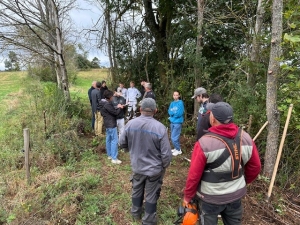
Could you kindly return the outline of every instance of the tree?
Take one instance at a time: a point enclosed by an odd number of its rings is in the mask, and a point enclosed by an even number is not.
[[[67,17],[67,13],[72,7],[73,1],[65,0],[64,1],[50,0],[23,1],[15,0],[4,0],[0,2],[1,11],[0,18],[1,27],[0,30],[0,45],[11,46],[19,48],[25,51],[30,52],[33,56],[37,56],[52,65],[56,73],[58,86],[63,92],[66,100],[69,101],[70,97],[68,79],[64,54],[64,40],[65,34],[64,25],[67,24],[63,22]]]
[[[100,68],[100,60],[96,57],[94,57],[91,62],[91,67],[94,68]]]
[[[19,71],[20,69],[19,60],[16,53],[13,51],[9,51],[8,58],[9,58],[7,61],[7,58],[4,62],[6,70],[11,71]]]
[[[274,0],[272,8],[272,27],[271,44],[271,48],[269,64],[267,76],[267,90],[266,107],[268,123],[268,131],[266,148],[264,168],[264,174],[270,178],[275,164],[277,153],[278,146],[279,126],[280,126],[279,119],[279,113],[277,105],[277,98],[278,78],[280,74],[280,59],[282,55],[281,43],[282,39],[282,26],[283,0]]]

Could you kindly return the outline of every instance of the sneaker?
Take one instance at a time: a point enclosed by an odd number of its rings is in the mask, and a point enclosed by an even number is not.
[[[113,158],[110,156],[106,157],[110,160]]]
[[[171,154],[174,156],[176,156],[182,154],[181,148],[180,150],[176,150]]]
[[[123,162],[117,159],[113,160],[115,159],[112,159],[112,163],[115,164],[121,164]]]
[[[175,149],[175,148],[171,150],[172,153],[178,150]]]

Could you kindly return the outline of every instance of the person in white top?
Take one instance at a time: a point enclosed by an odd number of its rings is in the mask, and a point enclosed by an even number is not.
[[[133,109],[133,113],[132,118],[135,118],[136,116],[137,103],[137,99],[141,97],[141,95],[140,91],[136,88],[135,89],[135,85],[133,81],[131,81],[130,84],[130,88],[127,89],[126,103],[128,104],[128,113],[126,119],[129,120],[131,116],[131,112]]]
[[[118,89],[117,87],[117,92],[120,93],[121,93],[122,97],[125,97],[123,98],[127,99],[127,90],[124,86],[124,84],[120,82],[119,85]]]

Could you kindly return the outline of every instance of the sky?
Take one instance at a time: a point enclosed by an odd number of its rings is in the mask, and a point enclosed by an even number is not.
[[[76,27],[77,33],[80,34],[83,29],[87,29],[92,27],[93,23],[100,17],[100,10],[96,7],[91,5],[83,0],[77,0],[77,6],[79,6],[75,8],[70,11],[70,16],[71,18],[74,23],[74,27]],[[100,65],[108,67],[109,66],[109,62],[108,57],[105,53],[95,48],[90,44],[83,38],[79,38],[78,42],[82,43],[84,45],[84,49],[88,51],[88,59],[91,60],[95,57],[97,57],[100,61]],[[5,69],[4,63],[5,57],[3,58],[2,59],[0,55],[0,69],[1,71]]]

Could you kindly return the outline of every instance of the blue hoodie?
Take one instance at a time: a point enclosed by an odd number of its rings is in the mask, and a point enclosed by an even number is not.
[[[178,123],[183,123],[184,119],[184,105],[182,100],[172,101],[169,107],[168,111],[169,117],[170,115],[169,119],[171,123],[180,124]]]

